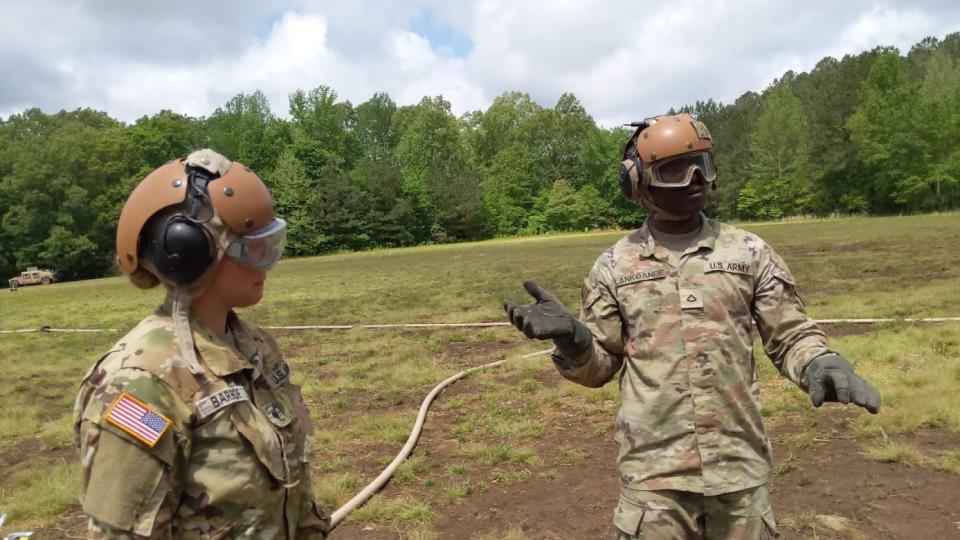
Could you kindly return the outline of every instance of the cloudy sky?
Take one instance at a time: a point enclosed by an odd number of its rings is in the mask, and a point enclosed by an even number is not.
[[[286,116],[288,93],[325,84],[356,105],[378,91],[387,91],[398,104],[416,103],[422,96],[442,94],[457,112],[486,108],[497,95],[510,90],[525,91],[544,106],[552,106],[563,91],[573,91],[599,123],[610,126],[708,97],[729,102],[747,90],[760,90],[786,70],[807,71],[822,57],[855,53],[880,45],[895,45],[905,52],[919,39],[960,31],[960,3],[956,0],[801,0],[676,0],[669,2],[610,0],[334,0],[224,0],[219,2],[195,0],[0,0],[0,115],[4,118],[33,106],[48,112],[91,106],[127,122],[167,109],[194,116],[206,116],[238,92],[264,91],[277,115]]]

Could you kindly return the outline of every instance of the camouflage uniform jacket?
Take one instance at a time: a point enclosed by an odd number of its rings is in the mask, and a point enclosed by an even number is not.
[[[227,346],[191,318],[193,335],[204,375],[193,375],[181,359],[168,304],[144,320],[117,343],[85,376],[75,405],[75,423],[81,456],[84,512],[91,516],[91,538],[215,538],[304,539],[325,538],[330,518],[313,502],[306,439],[312,427],[298,387],[289,382],[289,369],[273,340],[265,333],[230,314],[229,323],[237,347]],[[139,407],[148,412],[143,420],[129,419],[122,411]],[[143,429],[145,423],[163,433],[158,437]]]
[[[829,352],[824,335],[806,315],[790,271],[780,257],[756,235],[703,217],[703,230],[696,242],[679,257],[679,266],[672,266],[667,248],[655,244],[647,223],[600,255],[581,289],[581,319],[594,335],[594,346],[579,358],[553,357],[563,377],[592,388],[602,386],[620,372],[621,407],[617,417],[621,485],[628,490],[681,490],[713,496],[767,483],[772,461],[771,448],[762,423],[760,395],[753,349],[754,324],[762,339],[765,351],[782,375],[800,385],[803,370],[813,358]]]

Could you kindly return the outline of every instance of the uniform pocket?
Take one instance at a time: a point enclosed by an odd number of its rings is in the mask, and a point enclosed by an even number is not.
[[[329,532],[331,520],[331,514],[323,507],[319,505],[311,499],[311,504],[313,512],[313,516],[320,522],[319,528],[325,533]]]
[[[630,501],[621,496],[617,507],[614,512],[614,516],[613,521],[620,534],[619,538],[636,538],[643,520],[646,508]]]
[[[308,436],[314,434],[314,429],[310,414],[301,392],[300,386],[291,384],[290,388],[293,404],[293,409],[297,417],[297,421],[302,427],[302,431]]]
[[[581,310],[589,310],[601,297],[601,291],[596,288],[586,288],[585,285],[581,292]]]
[[[628,321],[634,321],[645,317],[649,318],[660,311],[663,295],[667,292],[663,288],[662,280],[657,281],[647,281],[629,284],[618,287],[616,292],[617,300],[620,305],[622,313]]]
[[[83,511],[98,522],[119,529],[145,535],[151,534],[159,508],[170,487],[165,465],[153,455],[143,449],[143,445],[129,440],[110,431],[100,431],[95,448],[83,448],[92,453],[91,463],[87,466],[82,504]]]
[[[765,540],[772,540],[780,537],[780,535],[775,520],[772,508],[765,512],[762,517],[764,526],[764,532],[762,538]]]
[[[329,513],[322,507],[318,505],[312,500],[308,500],[305,508],[305,512],[301,513],[296,532],[294,536],[295,540],[322,540],[326,539],[330,529],[330,524],[331,518]],[[309,497],[308,493],[303,496]]]
[[[287,470],[285,466],[282,442],[279,435],[268,418],[251,404],[248,402],[232,407],[231,421],[238,432],[251,446],[258,459],[275,479],[282,483],[286,483],[288,479]]]
[[[754,278],[750,275],[740,273],[720,271],[715,271],[704,274],[702,282],[704,313],[708,319],[713,320],[738,323],[742,329],[749,330],[751,324],[750,308],[754,294]]]
[[[617,300],[619,304],[620,314],[623,320],[623,328],[632,344],[634,350],[633,357],[637,359],[648,358],[655,353],[653,346],[654,329],[662,323],[663,295],[667,293],[663,289],[663,280],[634,283],[622,286],[617,289]]]

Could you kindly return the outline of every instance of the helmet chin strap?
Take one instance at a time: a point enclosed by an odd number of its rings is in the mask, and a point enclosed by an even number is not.
[[[655,204],[649,191],[646,187],[642,187],[639,192],[641,205],[649,212],[651,218],[661,221],[671,221],[675,222],[684,221],[690,218],[694,214],[684,215],[680,215],[669,212],[659,207]]]
[[[180,288],[176,288],[173,292],[172,313],[176,336],[181,350],[181,356],[191,373],[195,375],[201,375],[205,372],[197,357],[189,321],[189,312],[192,296]]]

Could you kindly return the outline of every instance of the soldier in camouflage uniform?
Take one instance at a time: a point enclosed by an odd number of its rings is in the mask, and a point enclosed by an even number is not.
[[[753,328],[757,329],[767,353],[781,374],[809,393],[815,407],[826,401],[852,402],[876,414],[880,405],[880,393],[854,372],[849,363],[829,348],[824,334],[806,315],[789,268],[773,249],[756,235],[704,217],[705,188],[717,178],[711,154],[712,140],[706,127],[686,114],[653,118],[639,125],[625,148],[620,183],[627,198],[643,203],[650,215],[641,228],[617,242],[597,259],[581,290],[580,320],[570,315],[557,299],[531,281],[523,284],[537,303],[526,305],[504,304],[512,323],[529,337],[555,340],[553,359],[562,377],[586,386],[599,388],[618,374],[622,403],[617,418],[621,496],[613,517],[620,539],[714,538],[751,539],[777,536],[767,485],[772,464],[771,447],[762,423],[760,395],[753,349]]]
[[[146,177],[129,196],[118,222],[117,246],[119,265],[143,289],[163,283],[168,291],[166,303],[122,338],[84,377],[76,403],[75,423],[83,473],[83,510],[89,517],[89,538],[197,539],[201,538],[326,539],[330,516],[313,501],[308,457],[309,413],[275,342],[264,331],[239,319],[232,308],[254,305],[262,297],[265,275],[282,254],[286,224],[274,215],[273,203],[263,182],[247,168],[207,149],[164,165]]]

